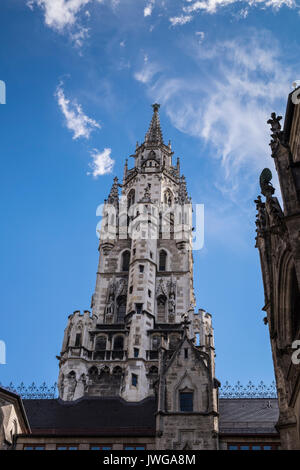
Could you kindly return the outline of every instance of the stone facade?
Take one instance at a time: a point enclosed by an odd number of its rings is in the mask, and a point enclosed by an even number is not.
[[[256,246],[259,250],[265,295],[265,305],[263,309],[266,313],[265,322],[269,327],[273,358],[278,394],[280,412],[277,427],[280,432],[281,441],[283,449],[300,449],[300,366],[299,362],[300,332],[300,147],[299,143],[300,133],[300,107],[294,102],[298,100],[300,89],[296,89],[288,98],[284,127],[281,129],[281,117],[272,112],[271,119],[267,122],[271,125],[272,139],[270,144],[280,184],[283,207],[274,195],[275,191],[271,183],[272,175],[269,169],[264,169],[260,177],[261,192],[265,199],[260,196],[256,199],[257,215],[256,223],[257,229]]]
[[[152,120],[144,142],[135,148],[133,169],[129,169],[126,159],[122,184],[115,178],[108,198],[104,204],[99,246],[99,260],[96,285],[91,304],[92,311],[74,312],[69,318],[60,355],[59,394],[62,400],[73,401],[85,396],[103,397],[116,396],[133,403],[154,396],[158,397],[157,433],[156,446],[160,449],[204,448],[216,450],[218,431],[218,405],[217,396],[218,382],[215,378],[213,329],[210,315],[203,310],[195,311],[193,276],[191,200],[187,193],[185,178],[181,175],[179,158],[173,166],[171,144],[164,145],[158,113],[159,105],[154,104]]]
[[[19,396],[0,387],[0,450],[7,450],[12,449],[15,443],[16,436],[19,434],[27,434],[30,432],[30,428],[23,405],[22,401]]]

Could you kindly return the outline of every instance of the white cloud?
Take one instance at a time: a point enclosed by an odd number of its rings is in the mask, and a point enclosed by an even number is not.
[[[296,6],[295,0],[246,0],[243,2],[240,0],[198,0],[193,2],[191,5],[183,7],[183,11],[187,13],[191,13],[199,11],[204,11],[208,13],[215,13],[219,9],[235,3],[244,3],[250,6],[260,6],[263,8],[267,7],[271,7],[277,10],[284,6],[291,8]],[[186,0],[190,2],[192,0]]]
[[[96,178],[99,176],[105,175],[106,174],[111,173],[114,165],[114,160],[110,158],[111,153],[111,149],[109,148],[105,148],[101,153],[98,149],[94,149],[90,152],[92,157],[93,161],[89,166],[90,166],[92,170],[91,174],[89,171],[88,175],[92,174],[93,177]]]
[[[101,128],[100,124],[95,121],[84,114],[81,107],[75,100],[71,101],[66,98],[61,83],[57,88],[55,95],[57,99],[58,104],[65,118],[66,122],[67,128],[73,132],[73,140],[82,137],[88,139],[93,129],[97,128]]]
[[[144,9],[144,17],[151,16],[152,14],[153,9],[155,4],[155,0],[149,0],[145,8]]]
[[[31,8],[35,4],[41,8],[44,12],[46,25],[61,32],[66,26],[71,26],[75,24],[79,11],[92,0],[31,0],[26,4]]]
[[[241,9],[238,14],[239,17],[243,19],[247,18],[248,14],[249,14],[249,10],[246,8],[242,9]]]
[[[150,97],[162,103],[174,126],[181,131],[199,138],[204,145],[209,144],[207,157],[211,156],[215,161],[220,160],[221,166],[215,181],[215,186],[230,198],[235,198],[242,186],[244,190],[242,197],[248,197],[257,181],[256,175],[265,165],[273,166],[268,144],[270,131],[266,122],[272,110],[281,110],[292,79],[292,71],[281,62],[280,51],[275,39],[266,34],[256,35],[252,31],[250,36],[232,41],[212,43],[211,47],[206,43],[205,48],[195,40],[193,48],[187,40],[187,53],[194,58],[202,80],[197,80],[185,70],[176,75],[171,76],[162,71],[156,75],[148,76],[146,66],[138,74],[147,76],[149,80],[144,80]]]
[[[182,16],[173,17],[169,18],[169,22],[170,21],[172,26],[184,25],[185,24],[190,22],[193,18],[193,16],[189,15],[180,15]]]
[[[81,27],[76,31],[70,34],[71,39],[75,45],[75,46],[80,48],[83,44],[84,40],[88,37],[89,30],[90,29]]]
[[[134,78],[138,81],[145,84],[149,83],[157,73],[159,71],[159,67],[154,63],[149,62],[149,58],[146,54],[144,57],[144,65],[139,71],[134,74]]]

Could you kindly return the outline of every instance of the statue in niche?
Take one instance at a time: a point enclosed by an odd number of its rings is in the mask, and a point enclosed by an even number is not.
[[[175,295],[172,293],[169,298],[168,303],[168,310],[170,315],[174,315],[175,313],[176,302],[175,299]]]
[[[113,316],[114,312],[114,298],[111,296],[108,301],[108,303],[106,309],[106,314],[112,316]]]
[[[68,382],[68,389],[67,400],[72,400],[74,395],[77,384],[75,372],[73,372],[73,371],[69,373],[67,378]]]
[[[121,295],[126,295],[127,293],[127,281],[124,279],[119,279],[118,283],[117,281],[116,293],[116,297],[119,297]]]
[[[175,296],[176,298],[176,283],[172,278],[168,283],[169,298],[168,301],[168,310],[170,315],[175,315],[176,303]]]
[[[115,281],[114,279],[109,283],[108,288],[108,298],[106,308],[106,314],[108,317],[108,319],[112,318],[114,314],[115,306],[115,292],[116,288]]]

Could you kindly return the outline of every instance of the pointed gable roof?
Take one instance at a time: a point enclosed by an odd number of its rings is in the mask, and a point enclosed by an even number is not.
[[[190,345],[191,349],[195,354],[196,358],[197,358],[208,372],[209,368],[205,363],[205,359],[207,361],[210,366],[210,358],[208,354],[206,352],[200,351],[195,346],[190,338],[188,338],[187,333],[185,328],[183,336],[179,342],[171,357],[165,362],[164,370],[163,371],[163,375],[166,375],[167,372],[173,362],[180,352],[185,342],[186,342]]]

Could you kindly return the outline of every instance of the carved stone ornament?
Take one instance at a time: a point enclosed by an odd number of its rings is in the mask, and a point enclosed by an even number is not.
[[[164,282],[163,283],[163,279],[159,279],[157,284],[156,291],[156,297],[159,297],[161,295],[165,296],[166,298],[168,297],[168,293],[167,288]]]
[[[280,121],[282,118],[282,116],[276,116],[276,113],[273,112],[271,115],[271,120],[270,118],[267,122],[271,127],[271,132],[272,130],[271,136],[271,140],[269,145],[270,145],[272,153],[272,156],[275,156],[275,154],[282,139],[282,134]]]
[[[271,197],[274,194],[275,190],[272,184],[271,183],[272,177],[272,173],[270,169],[269,168],[265,168],[261,173],[259,182],[260,182],[261,191],[263,195],[267,197]]]

